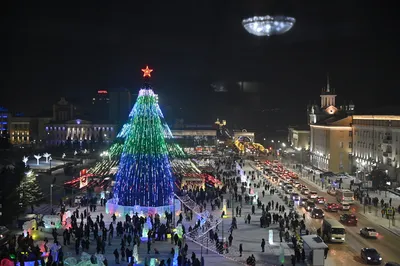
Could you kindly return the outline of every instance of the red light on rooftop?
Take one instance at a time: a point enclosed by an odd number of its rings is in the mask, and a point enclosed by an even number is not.
[[[98,90],[98,94],[106,94],[109,92],[106,90]]]

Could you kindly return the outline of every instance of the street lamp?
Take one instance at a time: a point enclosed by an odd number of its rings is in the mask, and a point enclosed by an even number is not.
[[[50,200],[51,214],[53,214],[53,188],[54,184],[51,184],[50,187]]]

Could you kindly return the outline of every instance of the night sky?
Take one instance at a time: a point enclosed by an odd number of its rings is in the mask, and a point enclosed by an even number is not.
[[[8,1],[9,5],[2,8],[1,14],[3,38],[0,105],[32,115],[48,108],[62,96],[90,99],[97,89],[126,87],[137,91],[141,83],[140,69],[147,64],[154,69],[153,83],[162,103],[173,109],[188,110],[189,120],[196,121],[200,108],[213,108],[206,103],[212,95],[211,83],[218,80],[265,81],[262,103],[266,108],[279,108],[302,114],[310,100],[319,100],[319,94],[329,72],[332,84],[338,95],[338,101],[353,100],[359,112],[374,106],[397,105],[397,100],[400,95],[398,74],[399,46],[395,6],[388,6],[388,1],[194,1],[64,1]],[[293,16],[298,20],[293,29],[284,35],[269,38],[252,36],[242,28],[241,19],[256,14],[283,14]],[[288,117],[282,116],[283,123],[294,123]]]

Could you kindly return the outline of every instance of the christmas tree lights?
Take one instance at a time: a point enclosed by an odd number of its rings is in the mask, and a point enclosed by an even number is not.
[[[165,131],[160,114],[157,97],[150,88],[145,88],[140,90],[136,103],[131,113],[131,117],[126,132],[125,140],[117,174],[114,196],[115,201],[118,205],[127,206],[137,206],[150,207],[169,206],[173,190],[173,179],[168,154],[168,149],[165,140]]]

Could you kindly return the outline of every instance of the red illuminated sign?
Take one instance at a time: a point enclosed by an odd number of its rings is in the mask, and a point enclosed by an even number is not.
[[[99,89],[98,94],[106,94],[109,92],[106,90],[100,90]]]

